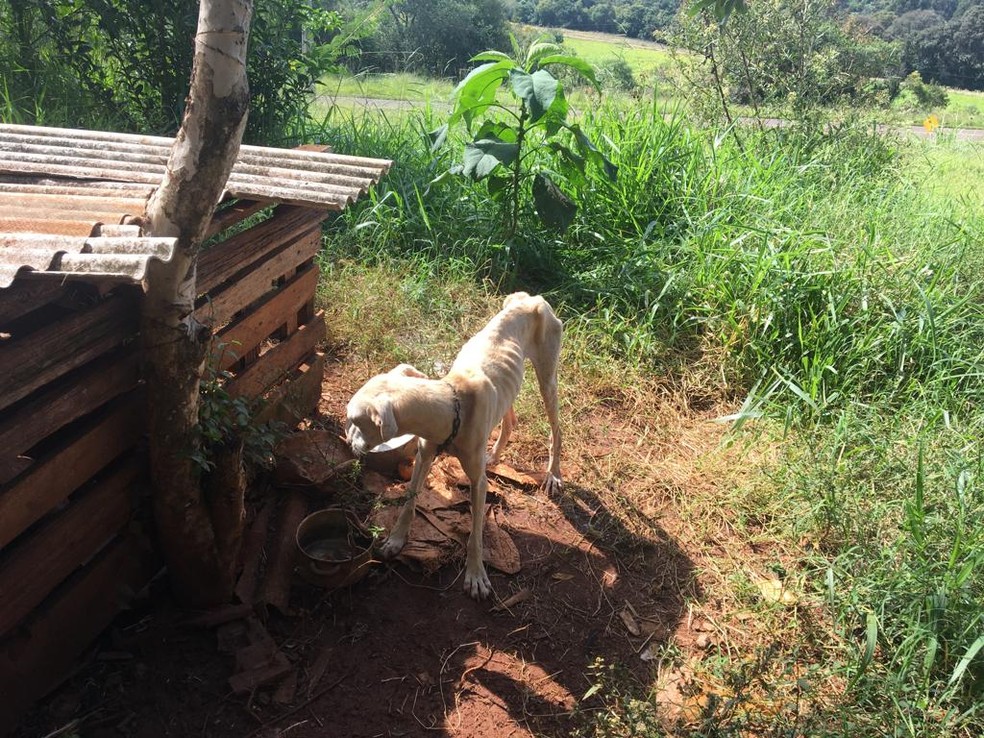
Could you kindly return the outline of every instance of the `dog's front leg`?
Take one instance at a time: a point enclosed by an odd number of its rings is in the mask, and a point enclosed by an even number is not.
[[[491,593],[492,587],[483,562],[483,533],[487,484],[484,448],[481,448],[472,459],[459,457],[463,468],[471,483],[471,507],[472,525],[467,547],[464,583],[464,589],[472,597],[479,600],[484,599]]]
[[[407,499],[401,510],[397,520],[388,537],[379,550],[383,558],[393,558],[400,552],[406,543],[415,513],[416,500],[436,455],[436,444],[419,437],[415,461],[410,480],[406,489]]]

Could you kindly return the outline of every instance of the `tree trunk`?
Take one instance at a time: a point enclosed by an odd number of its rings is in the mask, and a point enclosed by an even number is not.
[[[167,264],[154,262],[148,275],[141,330],[146,368],[151,470],[156,528],[175,594],[184,605],[201,607],[229,600],[233,589],[232,575],[220,554],[209,505],[202,492],[201,470],[193,459],[200,445],[197,431],[199,388],[211,332],[193,319],[197,256],[214,210],[238,153],[247,116],[249,96],[246,75],[246,48],[253,0],[201,0],[190,92],[182,125],[170,154],[163,182],[148,204],[147,217],[152,235],[178,237],[174,258]],[[223,494],[223,502],[239,507],[231,515],[242,515],[242,492],[237,500]],[[227,520],[231,512],[224,510],[217,517]]]

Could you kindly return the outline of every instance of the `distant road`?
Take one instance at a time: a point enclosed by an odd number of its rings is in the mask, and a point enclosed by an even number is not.
[[[328,102],[334,101],[338,105],[345,107],[362,107],[379,110],[404,110],[423,106],[424,102],[356,96],[343,96],[321,95],[318,99]],[[959,141],[984,142],[984,129],[947,129],[940,129],[940,133],[947,135],[952,135]],[[937,134],[928,132],[921,126],[898,126],[880,125],[879,132],[905,132],[921,138],[929,138]],[[430,101],[430,107],[439,110],[449,110],[451,105],[438,101]],[[782,124],[781,119],[770,118],[762,120],[767,127],[775,127]]]

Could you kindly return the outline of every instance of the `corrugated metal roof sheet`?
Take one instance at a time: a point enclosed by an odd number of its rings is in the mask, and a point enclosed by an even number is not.
[[[90,131],[0,124],[0,289],[9,286],[21,269],[141,281],[151,258],[166,260],[173,254],[174,240],[143,237],[138,226],[148,200],[163,177],[173,138]],[[388,160],[354,157],[320,151],[243,146],[222,197],[291,204],[340,211],[363,195],[392,165]],[[116,232],[121,225],[125,236]]]

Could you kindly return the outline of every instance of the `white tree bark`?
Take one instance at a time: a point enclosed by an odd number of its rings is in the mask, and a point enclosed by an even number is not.
[[[158,536],[175,593],[185,605],[202,606],[225,601],[231,596],[236,551],[229,551],[228,541],[238,542],[239,536],[227,529],[229,519],[241,521],[242,495],[230,501],[224,494],[218,505],[238,505],[238,510],[216,509],[203,493],[200,470],[191,458],[199,445],[197,432],[199,387],[211,332],[193,319],[197,256],[213,213],[238,153],[247,117],[249,94],[246,73],[246,52],[253,0],[201,0],[191,84],[183,122],[171,151],[164,180],[149,203],[146,215],[153,235],[178,237],[174,258],[167,264],[154,263],[148,276],[142,319],[154,512]]]

